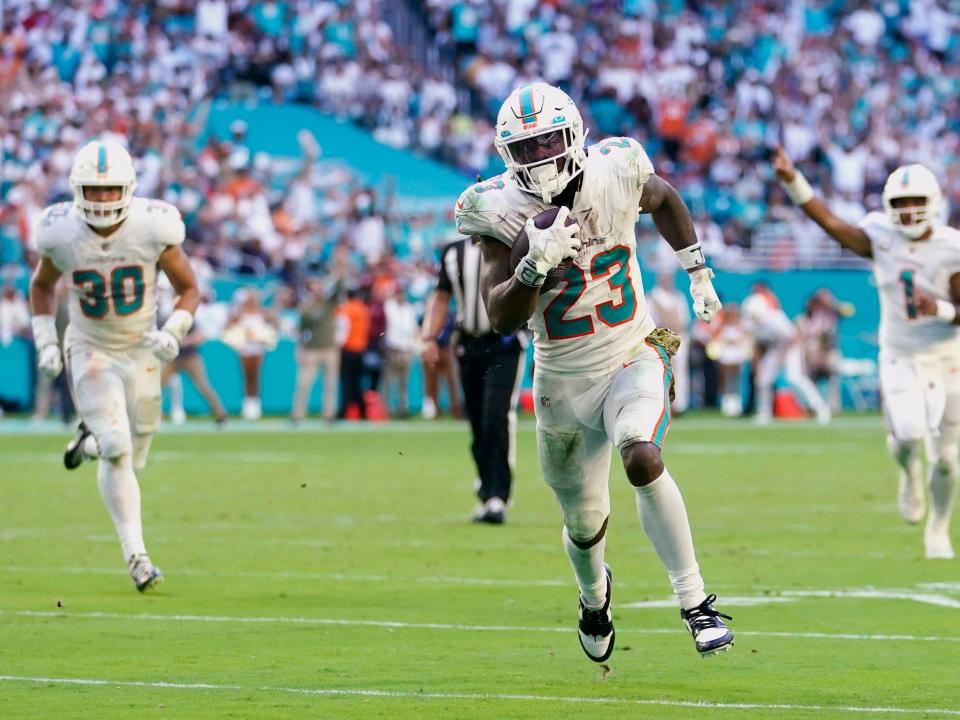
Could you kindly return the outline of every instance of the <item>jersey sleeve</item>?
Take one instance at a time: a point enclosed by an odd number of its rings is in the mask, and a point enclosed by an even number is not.
[[[68,220],[71,203],[59,203],[48,207],[42,211],[33,224],[31,232],[31,239],[38,252],[42,255],[48,257],[61,272],[68,270],[62,250],[63,241],[69,231]]]
[[[610,162],[614,167],[616,173],[624,184],[633,189],[640,191],[654,173],[654,167],[643,146],[632,138],[620,137],[605,140],[592,147],[590,152],[597,152],[602,156],[608,156]]]
[[[503,232],[503,222],[507,215],[504,193],[505,183],[500,177],[481,183],[475,184],[462,193],[456,204],[455,217],[458,232],[464,235],[482,235],[496,238],[512,248],[514,238],[506,236]]]
[[[889,220],[883,213],[876,211],[872,211],[859,221],[858,227],[864,231],[870,241],[872,249],[875,250],[878,243],[882,237],[885,229],[889,228]]]
[[[150,201],[147,206],[147,217],[151,220],[154,227],[154,241],[157,247],[157,254],[162,253],[167,247],[182,245],[185,239],[185,226],[179,211],[174,205],[161,201]]]

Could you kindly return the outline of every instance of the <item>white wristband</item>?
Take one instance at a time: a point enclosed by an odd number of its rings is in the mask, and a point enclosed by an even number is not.
[[[535,261],[526,255],[520,262],[517,267],[514,274],[518,281],[525,285],[535,288],[540,288],[544,283],[547,275],[537,272]]]
[[[803,205],[814,198],[814,193],[812,188],[804,176],[797,170],[792,181],[786,182],[781,180],[780,183],[792,201],[797,205]]]
[[[163,325],[162,329],[175,337],[178,342],[181,342],[183,338],[189,331],[193,324],[194,319],[191,313],[182,309],[176,309]]]
[[[58,345],[58,339],[55,318],[53,315],[34,315],[31,321],[35,345],[38,351],[43,348],[49,345]]]
[[[954,304],[945,300],[937,299],[936,304],[937,310],[936,317],[941,320],[950,323],[954,323],[957,318],[957,309]]]
[[[699,242],[693,245],[674,252],[681,267],[689,272],[705,266],[705,258]]]

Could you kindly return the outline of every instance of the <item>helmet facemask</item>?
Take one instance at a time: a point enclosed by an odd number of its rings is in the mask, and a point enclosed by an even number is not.
[[[906,237],[915,240],[925,235],[939,219],[941,209],[942,195],[938,182],[932,172],[924,166],[915,164],[903,166],[892,173],[885,184],[882,196],[884,210],[897,230]],[[918,204],[906,204],[899,202],[908,199],[923,201]]]
[[[573,128],[569,126],[549,128],[538,134],[514,140],[508,143],[498,144],[498,148],[507,166],[514,174],[525,189],[540,196],[543,202],[548,203],[554,197],[560,194],[573,178],[582,171],[582,140],[578,148]],[[554,151],[544,158],[546,148]]]
[[[135,184],[121,185],[112,184],[99,186],[94,184],[86,183],[85,185],[74,185],[75,203],[84,216],[85,222],[92,226],[101,228],[114,226],[124,220],[130,210]],[[98,201],[88,200],[85,196],[84,189],[88,187],[118,187],[121,191],[120,199],[112,201]]]

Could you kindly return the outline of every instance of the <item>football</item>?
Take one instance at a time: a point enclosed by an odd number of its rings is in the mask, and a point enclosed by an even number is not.
[[[566,258],[561,264],[549,272],[546,279],[540,289],[541,294],[554,289],[563,278],[574,258]],[[511,265],[514,270],[529,250],[529,239],[525,231],[521,229],[513,244],[511,252]],[[552,225],[560,209],[559,207],[552,207],[534,216],[533,220],[536,227],[540,229],[546,229]],[[568,216],[565,224],[570,225],[576,222],[572,217]]]

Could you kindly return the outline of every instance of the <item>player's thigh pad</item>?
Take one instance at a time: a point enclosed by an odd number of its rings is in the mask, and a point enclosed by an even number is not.
[[[616,373],[604,403],[603,410],[604,424],[608,437],[619,450],[634,442],[650,442],[661,447],[670,422],[669,388],[672,380],[672,370],[668,356],[660,347],[645,345],[637,356]]]
[[[127,411],[125,391],[123,362],[113,354],[83,345],[70,347],[68,358],[79,412],[86,425],[97,439],[102,458],[114,458],[131,452],[130,424]]]
[[[150,435],[158,430],[161,420],[161,396],[160,363],[151,351],[141,348],[128,351],[129,359],[127,389],[127,398],[131,429],[133,435]]]
[[[899,356],[882,352],[879,359],[879,378],[886,420],[890,431],[897,441],[913,441],[925,439],[931,427],[939,423],[939,415],[936,424],[932,425],[928,416],[928,404],[939,404],[941,416],[943,401],[937,402],[937,398],[943,396],[943,386],[931,388],[925,386],[917,357]]]

